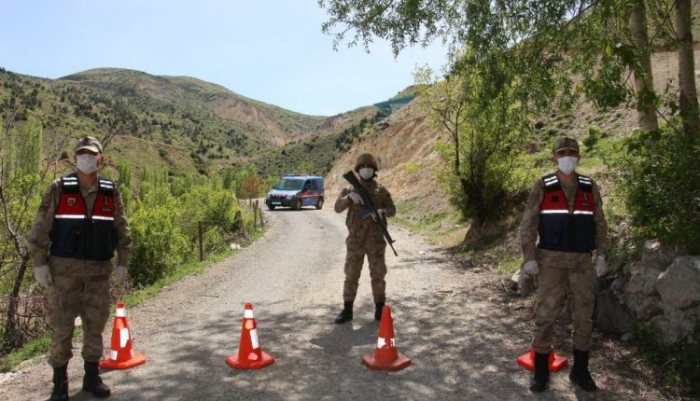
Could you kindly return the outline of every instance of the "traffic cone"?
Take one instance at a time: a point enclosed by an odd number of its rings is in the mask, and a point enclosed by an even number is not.
[[[146,363],[145,357],[139,352],[132,350],[131,328],[126,317],[126,310],[123,302],[117,302],[116,307],[115,319],[112,336],[110,353],[103,360],[99,362],[99,367],[109,369],[127,369]]]
[[[376,349],[374,354],[363,357],[362,362],[369,368],[375,370],[380,370],[397,371],[411,365],[411,360],[402,354],[398,352],[395,346],[393,323],[389,306],[385,305],[383,308],[380,324]]]
[[[253,307],[251,303],[246,303],[242,325],[242,331],[238,353],[227,358],[226,363],[234,369],[261,369],[274,363],[275,359],[266,353],[262,351],[258,338],[257,327],[253,313]]]
[[[554,372],[558,371],[562,369],[568,365],[568,359],[553,352],[550,352],[549,357],[549,370]],[[534,371],[535,348],[531,348],[529,352],[517,358],[516,361],[518,364],[530,371]]]

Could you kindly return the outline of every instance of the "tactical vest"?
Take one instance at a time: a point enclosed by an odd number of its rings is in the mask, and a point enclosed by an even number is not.
[[[117,242],[117,234],[114,223],[115,210],[114,197],[114,182],[98,177],[98,190],[91,215],[88,215],[85,201],[81,193],[77,175],[75,173],[61,177],[61,194],[55,214],[50,236],[52,242],[50,251],[52,255],[70,258],[93,260],[109,260],[113,257]]]
[[[592,181],[589,177],[578,175],[578,185],[574,204],[573,213],[569,213],[569,205],[559,179],[555,173],[542,177],[545,187],[545,194],[540,206],[539,223],[539,248],[548,250],[581,253],[588,253],[595,249],[596,235],[596,227],[594,219],[594,213],[596,206],[592,190]]]

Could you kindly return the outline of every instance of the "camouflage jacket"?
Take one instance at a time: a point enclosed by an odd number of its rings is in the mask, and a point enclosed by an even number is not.
[[[351,187],[342,190],[335,204],[334,209],[337,213],[341,213],[347,209],[346,226],[351,234],[359,234],[369,230],[381,234],[381,230],[377,224],[365,212],[365,207],[361,204],[354,204],[351,199],[345,197],[355,190]],[[370,195],[373,205],[377,210],[384,209],[384,216],[388,218],[394,217],[396,213],[396,209],[390,194],[388,190],[374,180],[368,182],[360,179],[360,182],[365,188]]]
[[[545,192],[543,179],[539,179],[535,184],[533,189],[529,196],[523,215],[520,227],[520,238],[524,261],[535,260],[544,265],[554,265],[562,267],[570,267],[584,259],[590,260],[591,255],[587,253],[579,254],[567,252],[545,250],[537,248],[540,208]],[[596,227],[596,237],[595,241],[597,254],[605,254],[607,245],[607,226],[603,209],[603,202],[597,185],[594,180],[591,186],[596,207],[594,213],[594,219]],[[569,207],[569,211],[573,211],[575,196],[578,186],[577,182],[568,186],[560,179]]]
[[[50,232],[52,228],[56,209],[61,195],[61,179],[56,179],[51,183],[42,200],[32,226],[28,240],[28,247],[30,256],[35,267],[43,265],[51,265],[52,273],[68,276],[89,276],[110,274],[113,268],[111,261],[105,261],[83,260],[53,256],[49,260],[50,238]],[[132,241],[121,194],[116,186],[114,192],[115,211],[114,222],[118,239],[116,250],[118,256],[117,265],[128,267],[128,261],[130,254]],[[95,185],[86,191],[80,190],[85,201],[87,211],[92,211],[97,194],[98,187]]]

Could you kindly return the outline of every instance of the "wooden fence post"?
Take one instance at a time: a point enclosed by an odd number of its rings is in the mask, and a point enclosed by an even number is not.
[[[262,207],[261,205],[259,210],[260,220],[260,226],[263,227],[265,223],[264,223]]]
[[[255,200],[254,205],[253,203],[254,221],[254,227],[257,227],[258,209],[258,200]]]

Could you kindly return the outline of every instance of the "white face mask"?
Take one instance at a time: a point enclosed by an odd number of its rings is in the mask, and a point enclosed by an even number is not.
[[[361,178],[368,181],[369,180],[374,176],[374,169],[372,168],[362,168],[360,169],[359,170],[359,174]]]
[[[89,154],[82,154],[76,156],[76,165],[78,170],[86,174],[91,174],[98,170],[97,161],[97,156]]]
[[[577,166],[578,158],[576,157],[566,156],[568,157],[562,157],[558,159],[558,169],[563,173],[567,175],[572,174],[575,170]]]

